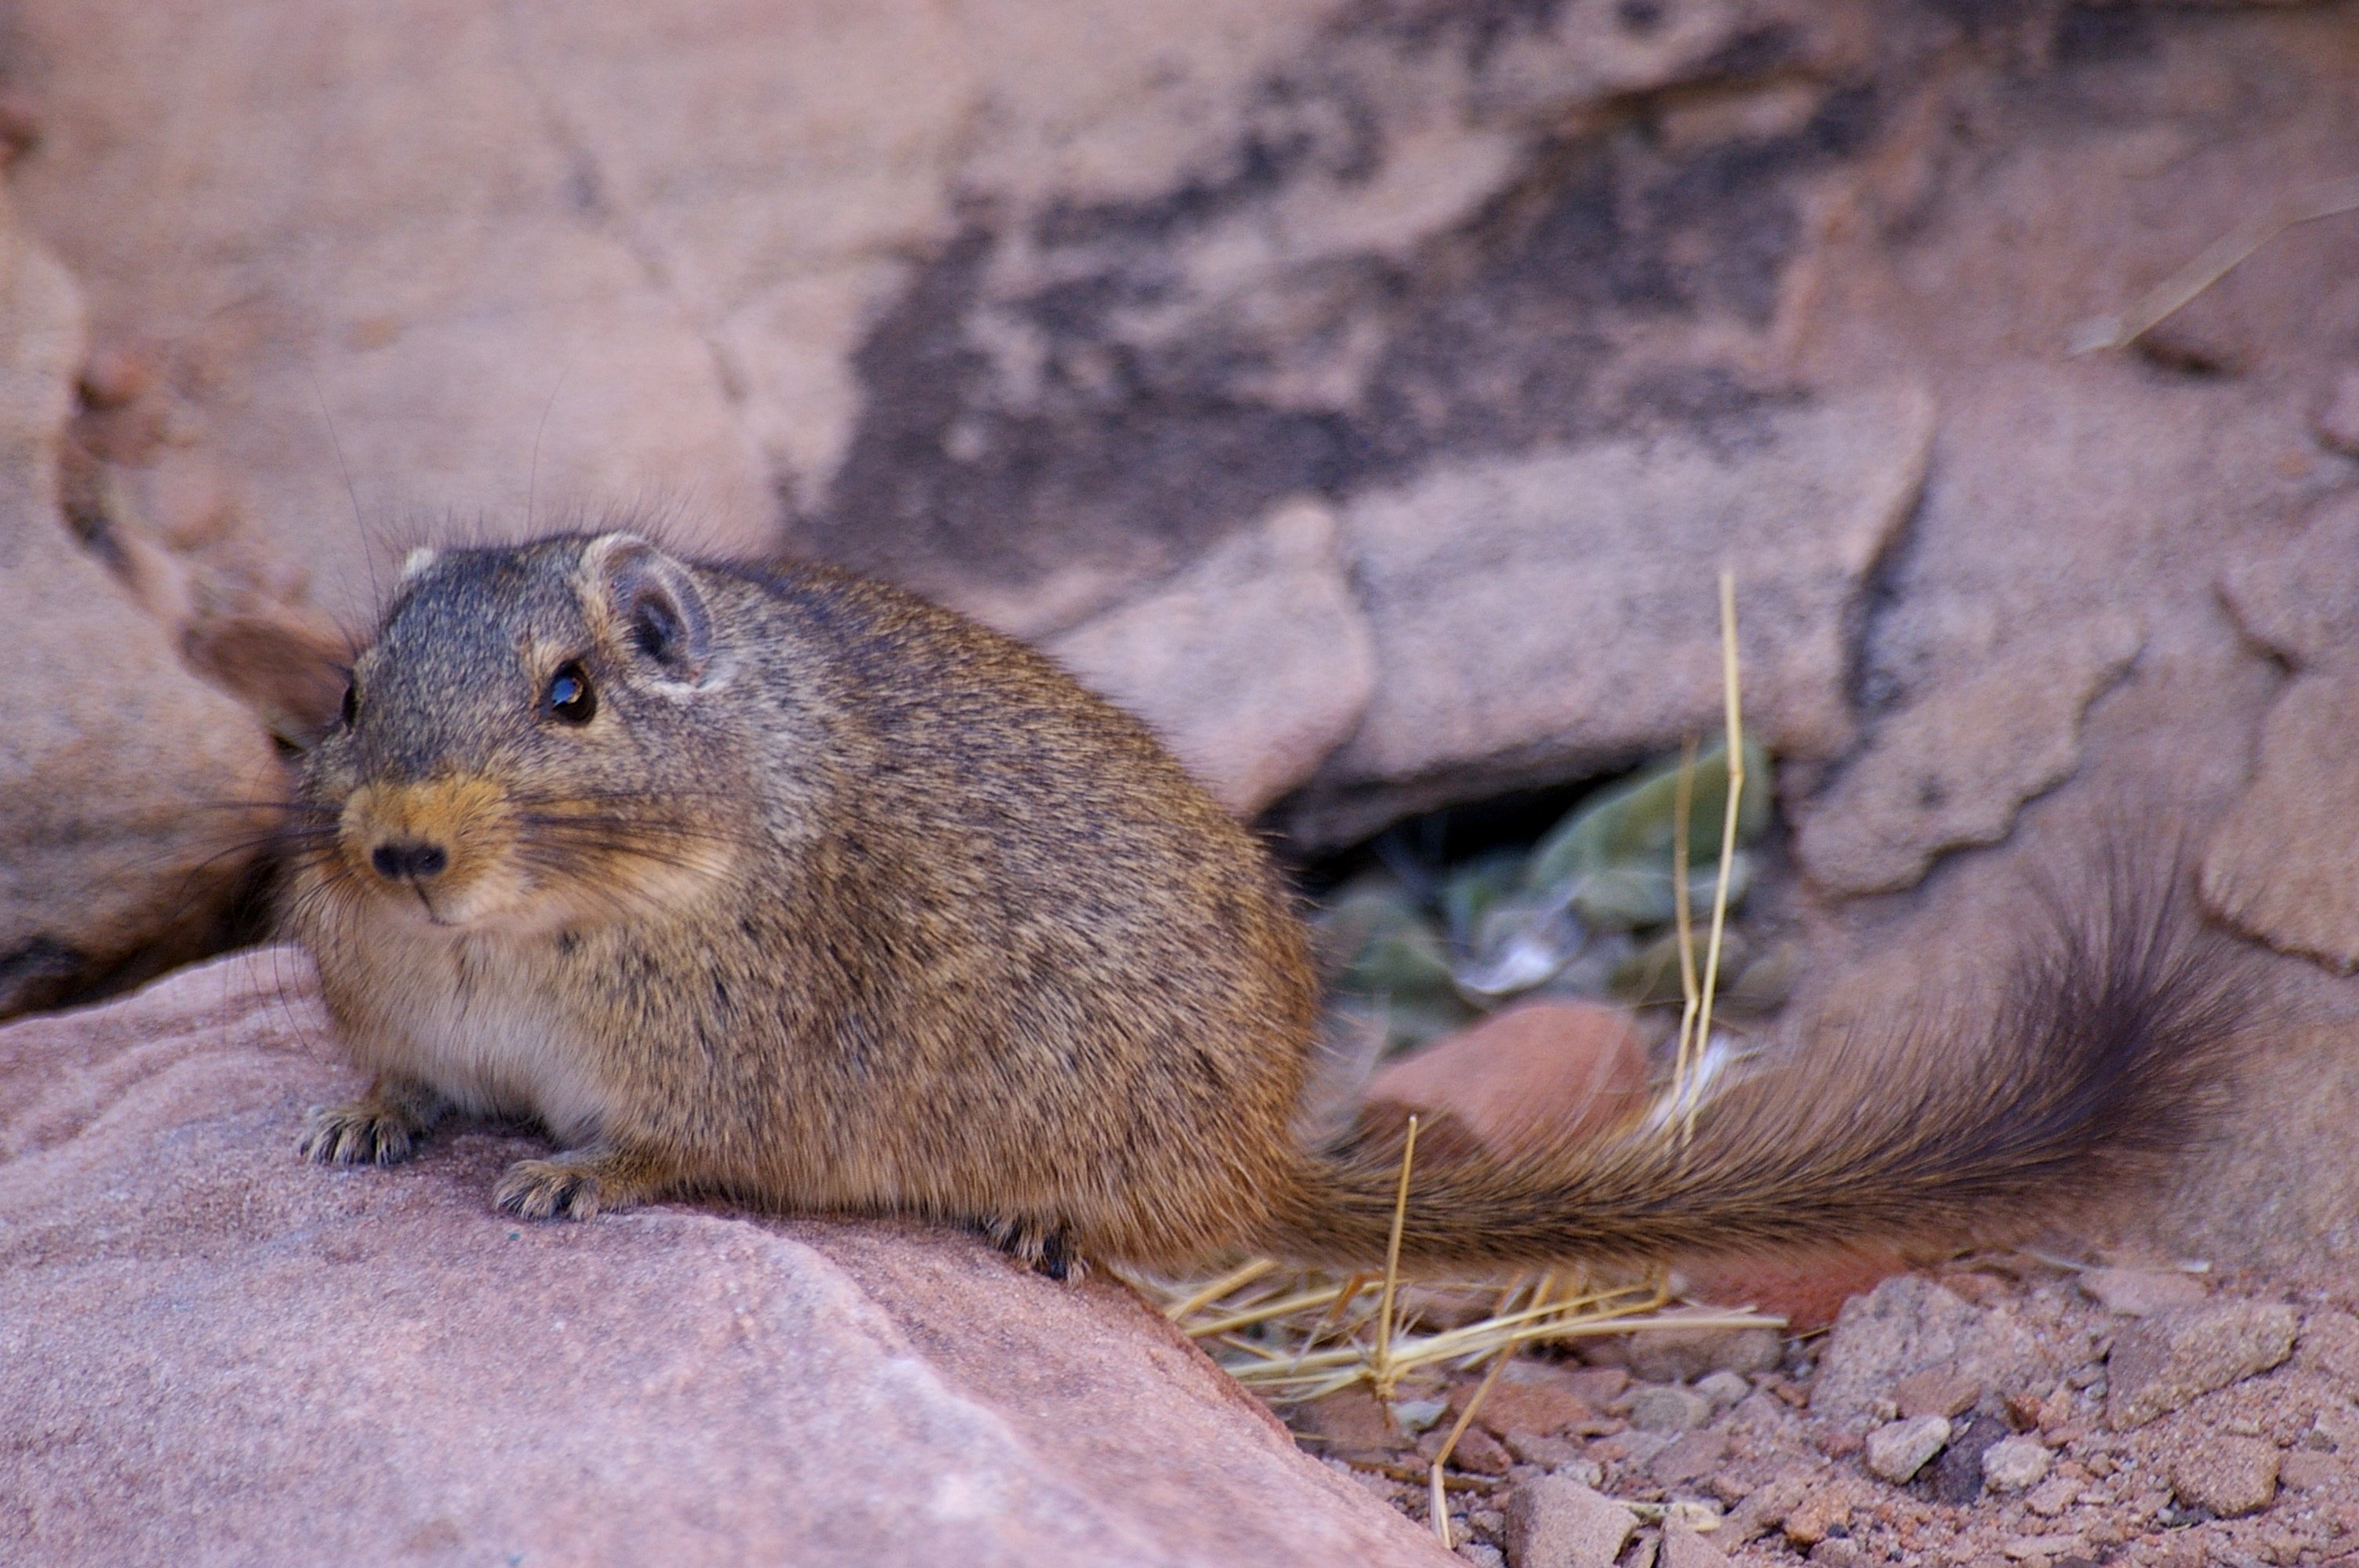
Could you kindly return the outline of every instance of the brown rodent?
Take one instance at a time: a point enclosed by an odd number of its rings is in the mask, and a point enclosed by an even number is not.
[[[1292,896],[1262,848],[1140,726],[1020,644],[895,589],[825,568],[753,568],[685,562],[631,535],[609,534],[412,557],[374,642],[358,655],[342,718],[308,758],[286,918],[317,960],[329,1008],[373,1087],[360,1103],[311,1114],[300,1147],[317,1160],[393,1162],[449,1114],[523,1116],[544,1125],[562,1152],[510,1166],[494,1197],[516,1215],[582,1217],[670,1195],[710,1195],[772,1209],[919,1215],[974,1225],[1054,1274],[1082,1257],[1174,1268],[1241,1249],[1355,1264],[1382,1260],[1393,1214],[1398,1141],[1371,1130],[1305,1149],[1294,1128],[1318,1019],[1317,982]],[[2205,1107],[2237,1005],[2211,939],[2118,877],[2111,903],[2029,962],[1984,1024],[1898,1043],[1832,1042],[1719,1093],[1682,1141],[1643,1130],[1495,1161],[1462,1154],[1417,1170],[1402,1238],[1411,1265],[1614,1260],[1872,1242],[1955,1241],[2024,1224],[2173,1149]]]

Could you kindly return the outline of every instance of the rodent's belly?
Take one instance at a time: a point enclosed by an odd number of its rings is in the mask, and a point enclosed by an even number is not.
[[[606,1119],[606,1098],[591,1071],[592,1049],[582,1032],[556,1011],[527,996],[429,989],[411,977],[412,992],[382,1042],[387,1059],[372,1065],[415,1078],[437,1090],[466,1113],[478,1116],[523,1116],[537,1119],[563,1142],[588,1140]]]

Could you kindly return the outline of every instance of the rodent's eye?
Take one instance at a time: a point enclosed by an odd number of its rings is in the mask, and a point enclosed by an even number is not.
[[[596,712],[596,697],[585,672],[578,662],[567,662],[551,677],[543,704],[553,716],[576,726],[588,723]]]
[[[355,725],[357,714],[356,684],[349,677],[342,697],[340,711],[341,721],[348,729]]]

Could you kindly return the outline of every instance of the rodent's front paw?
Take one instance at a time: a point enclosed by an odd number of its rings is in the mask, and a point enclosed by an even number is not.
[[[594,1217],[604,1205],[601,1181],[595,1171],[560,1160],[524,1160],[510,1165],[495,1187],[494,1203],[498,1209],[527,1219],[539,1220],[560,1217],[584,1220]]]
[[[419,1130],[409,1119],[375,1100],[365,1100],[337,1107],[315,1107],[308,1113],[297,1146],[300,1157],[321,1162],[342,1164],[373,1163],[387,1166],[404,1160],[412,1152]]]

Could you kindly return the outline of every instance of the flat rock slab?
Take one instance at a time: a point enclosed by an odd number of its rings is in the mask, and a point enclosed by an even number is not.
[[[1722,566],[1735,573],[1746,724],[1780,756],[1833,757],[1853,739],[1846,680],[1850,619],[1871,570],[1919,498],[1931,449],[1933,408],[1921,390],[1904,387],[1766,413],[1717,439],[1688,435],[1622,440],[1433,469],[1408,487],[1361,495],[1344,512],[1344,543],[1374,633],[1378,680],[1360,728],[1285,814],[1288,829],[1310,844],[1344,843],[1404,814],[1464,796],[1471,776],[1499,783],[1581,777],[1718,728],[1723,690],[1716,579]]]
[[[1445,1561],[1430,1540],[1353,1482],[1303,1455],[1268,1415],[1119,1283],[1055,1284],[959,1236],[913,1227],[777,1220],[671,1206],[571,1226],[522,1226],[487,1209],[488,1184],[529,1141],[484,1130],[440,1140],[408,1167],[335,1173],[297,1162],[289,1151],[301,1108],[350,1091],[299,955],[271,949],[184,972],[123,1003],[0,1030],[0,1560],[60,1563],[146,1561],[998,1563],[1404,1563]]]

